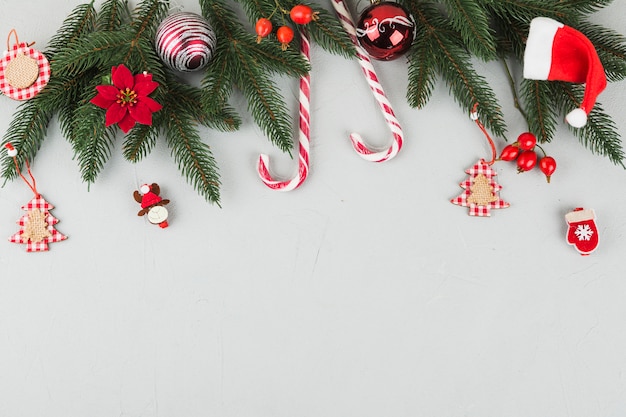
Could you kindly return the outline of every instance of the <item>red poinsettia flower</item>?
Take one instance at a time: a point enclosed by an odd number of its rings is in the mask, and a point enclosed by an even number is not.
[[[111,75],[113,85],[101,85],[96,87],[98,94],[89,102],[107,110],[105,119],[107,127],[117,123],[125,134],[137,123],[148,125],[152,125],[152,114],[162,108],[160,104],[148,96],[160,85],[152,79],[152,75],[145,72],[134,76],[124,64],[112,68]]]

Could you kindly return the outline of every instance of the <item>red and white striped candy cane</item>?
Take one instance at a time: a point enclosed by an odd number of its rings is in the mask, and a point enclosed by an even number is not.
[[[282,191],[290,191],[300,186],[305,180],[308,174],[309,168],[310,121],[310,77],[308,73],[300,78],[299,87],[299,160],[298,172],[296,176],[290,180],[284,181],[280,181],[273,178],[268,170],[269,158],[267,154],[261,154],[258,161],[257,170],[262,181],[271,189]],[[307,62],[310,62],[310,43],[305,29],[301,27],[300,32],[301,37],[300,48],[300,52]]]
[[[403,143],[403,132],[399,122],[395,116],[392,106],[386,96],[382,86],[379,81],[374,68],[367,53],[359,44],[356,33],[356,27],[351,15],[346,6],[344,0],[332,0],[331,2],[344,28],[348,34],[356,48],[358,60],[364,75],[384,117],[387,124],[393,135],[393,141],[387,150],[379,151],[371,150],[364,142],[360,134],[353,132],[350,136],[353,146],[357,153],[366,160],[374,162],[382,162],[391,159],[397,155],[401,148]]]

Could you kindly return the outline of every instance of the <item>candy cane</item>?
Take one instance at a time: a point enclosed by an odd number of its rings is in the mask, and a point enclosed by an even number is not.
[[[374,162],[382,162],[391,159],[397,155],[401,148],[403,143],[403,131],[395,115],[391,104],[387,98],[369,58],[366,51],[359,44],[356,33],[356,28],[353,20],[343,0],[332,0],[333,5],[341,23],[351,39],[356,48],[358,60],[364,75],[384,117],[387,124],[393,135],[393,141],[387,150],[377,151],[369,149],[363,140],[360,134],[353,132],[350,136],[353,146],[357,153],[366,160]]]
[[[261,154],[258,162],[257,169],[261,180],[270,188],[281,191],[290,191],[300,186],[307,177],[309,169],[310,118],[309,106],[310,100],[310,76],[307,74],[300,78],[299,86],[300,90],[299,95],[299,166],[297,175],[290,180],[284,181],[275,180],[271,175],[268,168],[269,162],[269,157],[265,154]],[[310,45],[308,37],[304,29],[300,29],[301,40],[300,45],[300,51],[305,60],[310,63]]]

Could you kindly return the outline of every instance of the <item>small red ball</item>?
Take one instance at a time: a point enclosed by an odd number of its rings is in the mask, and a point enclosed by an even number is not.
[[[518,172],[522,172],[529,171],[535,167],[537,162],[537,155],[534,151],[530,150],[525,150],[518,156],[517,160]]]
[[[288,26],[282,26],[277,29],[276,35],[278,40],[281,44],[282,51],[286,50],[290,42],[293,40],[294,36],[294,32],[292,28]]]
[[[520,149],[518,146],[512,145],[507,145],[502,151],[500,156],[500,160],[507,161],[512,161],[516,159],[520,153]]]
[[[535,146],[537,142],[537,138],[536,137],[533,133],[529,132],[525,132],[525,133],[520,134],[517,140],[518,145],[520,149],[525,150],[532,150]]]
[[[372,5],[363,11],[358,22],[356,32],[360,44],[368,53],[372,58],[380,60],[391,60],[397,58],[407,52],[415,38],[416,24],[414,18],[407,9],[397,3],[393,2],[384,1]]]
[[[260,39],[267,37],[271,32],[273,28],[272,24],[270,20],[266,18],[260,18],[256,23],[255,28],[257,35],[257,43],[258,43],[262,40]]]
[[[556,162],[554,158],[550,156],[544,156],[539,162],[539,167],[546,177],[546,179],[549,184],[551,176],[555,171],[556,169]]]
[[[318,18],[318,12],[314,12],[308,5],[298,4],[291,9],[289,14],[292,21],[297,24],[301,25],[305,25]]]

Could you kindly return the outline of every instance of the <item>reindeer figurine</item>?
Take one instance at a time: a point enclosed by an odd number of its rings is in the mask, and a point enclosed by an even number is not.
[[[168,204],[171,200],[160,198],[160,186],[156,183],[152,183],[151,185],[145,184],[141,186],[139,191],[135,190],[133,194],[135,201],[141,204],[142,209],[138,212],[138,216],[148,215],[148,219],[150,223],[159,225],[162,229],[168,227],[168,211],[164,206]]]

